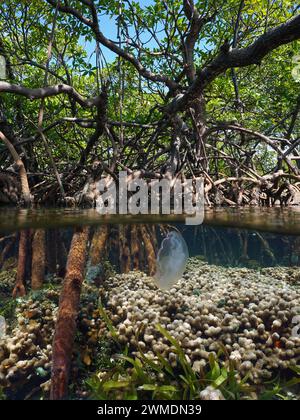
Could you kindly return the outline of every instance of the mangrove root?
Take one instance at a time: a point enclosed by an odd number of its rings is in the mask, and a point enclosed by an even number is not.
[[[44,280],[45,272],[46,257],[45,238],[45,230],[36,230],[33,235],[32,246],[32,278],[31,282],[32,290],[37,290],[42,288]]]
[[[53,342],[52,376],[50,398],[52,400],[60,400],[66,398],[68,385],[70,367],[73,347],[76,330],[76,318],[78,313],[80,298],[81,288],[84,277],[84,273],[86,258],[86,252],[89,233],[89,227],[75,230],[72,241],[67,263],[67,268],[59,303],[59,310]]]
[[[24,230],[20,232],[19,247],[18,262],[17,271],[17,275],[15,287],[12,294],[14,298],[19,297],[25,296],[26,294],[25,284],[26,268],[26,260],[28,251],[27,247],[29,234],[29,232]]]

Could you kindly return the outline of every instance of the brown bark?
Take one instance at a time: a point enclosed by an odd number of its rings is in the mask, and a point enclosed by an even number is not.
[[[46,255],[45,242],[45,230],[36,230],[33,235],[32,248],[32,278],[31,282],[32,290],[37,290],[42,288],[44,280],[45,272]]]
[[[154,249],[149,235],[145,226],[146,225],[142,225],[140,229],[141,229],[142,239],[144,243],[146,255],[146,257],[148,265],[148,271],[150,276],[154,275],[156,271],[156,257]]]
[[[109,233],[108,225],[102,225],[101,227],[96,230],[93,236],[91,247],[90,257],[91,259],[91,265],[94,266],[99,265],[100,263],[105,250],[105,246],[107,242]]]
[[[27,173],[24,164],[12,143],[11,143],[1,130],[0,132],[0,140],[2,140],[8,149],[17,167],[19,172],[22,192],[23,197],[24,201],[27,205],[31,204],[32,198],[30,191],[29,184],[27,176]]]
[[[50,398],[52,400],[59,400],[67,397],[68,384],[72,353],[76,329],[76,319],[79,308],[81,288],[82,285],[86,259],[86,254],[89,231],[88,227],[75,230],[73,237],[67,263],[67,271],[60,297],[58,317],[53,342],[52,375]]]
[[[226,53],[222,48],[218,55],[204,67],[198,71],[195,79],[183,95],[174,98],[172,102],[166,107],[166,113],[170,114],[174,114],[187,108],[189,104],[199,97],[207,86],[217,77],[228,69],[253,65],[253,64],[260,65],[264,57],[280,46],[291,42],[300,38],[300,14],[285,22],[271,29],[267,32],[259,37],[251,44],[243,48],[234,48]]]
[[[140,267],[139,260],[139,248],[140,248],[138,240],[138,232],[137,225],[132,225],[131,230],[131,253],[133,266],[133,270],[138,271]]]
[[[125,225],[119,225],[119,256],[121,272],[123,273],[127,273],[130,271],[131,267],[130,252],[127,235],[128,233],[128,227]]]
[[[151,241],[154,249],[155,255],[157,252],[158,247],[157,238],[156,225],[152,224],[153,225],[148,225],[147,229],[150,236]]]
[[[65,84],[61,84],[53,86],[47,86],[43,88],[35,88],[33,89],[22,86],[17,85],[8,83],[9,82],[0,81],[0,93],[5,92],[23,96],[31,100],[39,99],[43,99],[63,94],[67,94],[82,106],[88,108],[97,106],[101,106],[103,99],[103,95],[101,94],[95,97],[86,99],[81,96],[73,87]]]
[[[19,247],[18,259],[17,274],[16,282],[15,287],[12,294],[14,298],[21,297],[26,295],[25,285],[26,265],[26,260],[28,252],[27,248],[29,233],[29,232],[24,230],[20,232]]]

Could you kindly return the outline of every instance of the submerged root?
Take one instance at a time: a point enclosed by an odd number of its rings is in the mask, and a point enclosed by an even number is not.
[[[18,262],[17,275],[15,287],[13,291],[13,298],[25,296],[26,292],[25,286],[26,266],[26,260],[28,253],[28,246],[29,232],[24,230],[20,232],[19,247]]]
[[[97,229],[94,233],[91,246],[90,255],[90,261],[92,266],[95,266],[101,263],[102,257],[105,252],[106,248],[106,243],[108,239],[109,233],[109,229],[108,225],[103,225]]]
[[[134,271],[138,271],[140,268],[139,253],[140,251],[139,250],[140,248],[138,238],[138,233],[139,233],[137,225],[132,225],[131,230],[131,253],[133,269]]]
[[[128,240],[128,227],[125,225],[119,225],[119,254],[120,268],[121,272],[126,273],[130,272],[131,266],[131,261],[130,250]]]
[[[151,237],[148,232],[147,229],[146,225],[141,225],[140,230],[143,242],[145,249],[149,275],[152,276],[155,274],[156,270],[156,257],[155,250],[151,241]]]
[[[78,314],[80,298],[81,288],[84,273],[86,257],[86,251],[89,233],[89,228],[87,227],[81,229],[77,229],[74,233],[68,258],[66,276],[64,280],[62,291],[60,296],[59,309],[53,342],[52,382],[51,383],[51,400],[59,400],[65,398],[68,392],[69,375],[73,346],[76,330],[76,318]]]
[[[31,283],[32,290],[37,290],[42,288],[44,281],[45,271],[46,259],[45,236],[45,230],[38,230],[33,233],[32,248],[32,270],[31,274],[32,278]]]

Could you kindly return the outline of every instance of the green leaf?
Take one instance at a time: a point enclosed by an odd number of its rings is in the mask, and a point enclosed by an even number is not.
[[[106,392],[107,391],[115,389],[125,388],[129,386],[130,385],[130,381],[109,381],[105,383],[104,382],[103,388]]]

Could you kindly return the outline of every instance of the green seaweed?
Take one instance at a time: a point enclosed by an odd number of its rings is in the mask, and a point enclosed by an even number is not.
[[[217,359],[210,355],[209,368],[200,373],[195,372],[179,343],[162,325],[157,324],[156,329],[172,346],[178,360],[178,366],[174,368],[169,361],[158,353],[156,353],[157,360],[149,359],[139,347],[139,356],[132,357],[128,356],[128,346],[124,346],[122,354],[115,355],[116,365],[93,376],[86,381],[90,394],[90,399],[109,400],[122,399],[126,400],[143,399],[154,400],[158,399],[167,400],[195,400],[200,398],[200,392],[210,385],[221,390],[226,394],[227,399],[238,399],[243,395],[248,394],[250,390],[243,381],[236,380],[236,372],[230,367],[221,366]],[[114,341],[118,340],[117,332],[104,308],[100,303],[99,311]],[[142,332],[138,331],[137,336]]]
[[[118,337],[116,330],[113,325],[102,304],[100,300],[99,299],[99,304],[98,309],[101,316],[106,324],[107,327],[111,335],[111,336],[116,343],[119,344]]]
[[[208,367],[202,368],[200,372],[195,372],[179,343],[162,325],[157,324],[156,329],[172,346],[172,351],[177,355],[177,366],[175,367],[165,358],[161,354],[156,353],[156,360],[149,359],[139,347],[139,353],[134,358],[129,355],[129,345],[122,348],[122,353],[114,356],[114,363],[109,368],[94,375],[86,381],[90,394],[90,399],[109,400],[159,400],[195,400],[200,399],[200,394],[206,387],[210,386],[221,391],[226,400],[246,400],[253,399],[254,394],[259,391],[249,383],[249,374],[239,380],[238,373],[230,360],[226,349],[221,346],[217,355],[210,353]],[[297,366],[290,369],[297,375],[288,381],[283,381],[279,378],[268,383],[261,389],[257,399],[266,400],[291,399],[287,390],[300,383],[300,370]],[[106,324],[107,328],[116,343],[118,338],[117,333],[102,304],[100,310],[101,315]],[[141,330],[136,333],[137,338],[141,334]]]
[[[12,298],[9,298],[1,301],[0,299],[0,315],[4,317],[7,320],[9,320],[13,318],[15,313],[15,309],[16,309],[18,303],[16,299]]]

